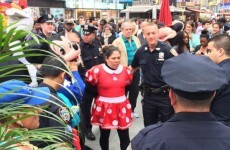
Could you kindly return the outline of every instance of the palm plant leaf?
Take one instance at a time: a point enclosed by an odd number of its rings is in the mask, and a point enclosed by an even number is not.
[[[45,128],[30,130],[26,130],[22,128],[17,128],[11,129],[10,125],[16,122],[26,118],[33,115],[38,115],[30,110],[38,109],[37,107],[25,105],[20,103],[20,99],[15,103],[1,104],[0,107],[0,149],[5,150],[12,149],[17,144],[22,142],[35,141],[41,141],[57,143],[45,149],[61,149],[63,150],[68,149],[72,149],[71,144],[61,145],[58,143],[62,142],[62,137],[66,136],[71,138],[71,134],[68,135],[67,133],[63,131],[58,128]],[[19,58],[35,56],[38,57],[45,56],[48,54],[42,54],[35,53],[23,54],[16,56],[12,55],[18,52],[37,51],[33,49],[27,49],[27,46],[36,43],[40,43],[44,42],[51,43],[51,42],[40,38],[35,35],[31,32],[26,31],[22,30],[16,30],[15,28],[3,27],[3,17],[4,16],[0,15],[0,63],[9,62],[7,61],[16,60]],[[25,65],[21,64],[12,64],[10,65],[4,66],[0,68],[0,72],[4,72],[0,74],[0,79],[9,76],[13,73],[17,71],[26,70]],[[49,112],[44,108],[40,108],[44,112],[49,115],[48,118],[53,119],[63,124],[63,129],[65,124],[63,120],[57,116]],[[30,41],[23,41],[19,43],[14,44],[10,44],[23,38],[29,34],[34,39]],[[16,119],[12,119],[12,116],[15,116],[19,114],[24,114],[23,116]],[[21,48],[15,51],[11,51],[8,49],[12,49],[21,45]],[[61,59],[54,54],[50,52],[47,53],[51,55],[62,61]],[[61,105],[57,103],[51,101],[47,99],[47,101],[51,102],[61,107]],[[28,75],[22,75],[22,79],[28,77]],[[72,75],[71,71],[68,69],[67,73]],[[43,51],[47,52],[48,51],[42,50],[36,50],[39,51]],[[2,93],[0,93],[0,97],[3,97]],[[7,94],[13,94],[13,90],[12,92]],[[49,95],[53,97],[55,96]],[[55,99],[59,99],[55,97]],[[44,116],[43,114],[40,116]]]

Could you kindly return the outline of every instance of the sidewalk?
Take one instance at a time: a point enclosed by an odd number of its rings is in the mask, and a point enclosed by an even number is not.
[[[132,126],[129,128],[130,138],[130,139],[134,139],[133,138],[140,130],[144,128],[143,119],[142,111],[141,100],[142,98],[140,93],[137,102],[137,106],[135,110],[136,114],[137,112],[139,116],[139,118],[134,118]],[[92,131],[95,135],[96,136],[96,140],[94,141],[90,141],[86,139],[86,145],[94,149],[95,150],[100,150],[99,140],[100,134],[100,132],[98,126],[94,126],[92,130]],[[118,135],[116,130],[112,130],[110,136],[110,141],[109,139],[110,145],[109,149],[112,150],[119,150],[120,148],[120,143]]]

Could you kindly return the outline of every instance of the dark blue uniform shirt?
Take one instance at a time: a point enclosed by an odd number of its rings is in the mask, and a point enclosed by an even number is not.
[[[100,46],[100,43],[96,41],[92,41],[94,42],[91,44],[86,43],[82,42],[80,44],[81,51],[81,55],[84,66],[86,69],[87,70],[88,70],[94,66],[100,64],[104,62],[104,60],[102,54],[99,50]]]
[[[149,126],[140,131],[138,135],[131,141],[132,150],[230,150],[230,127],[225,125],[220,122],[216,121],[214,116],[210,113],[191,113],[187,112],[185,113],[177,113],[170,119],[167,122]]]
[[[151,53],[147,45],[144,45],[139,48],[136,52],[134,56],[134,58],[131,65],[132,67],[133,68],[140,67],[142,71],[143,75],[143,84],[146,85],[157,88],[163,86],[161,85],[165,85],[165,83],[162,79],[161,74],[161,69],[164,62],[166,60],[174,56],[170,53],[171,46],[168,45],[162,42],[158,41],[158,43],[155,50],[152,52]]]
[[[224,70],[228,81],[228,85],[227,85],[223,87],[219,90],[218,90],[216,95],[212,103],[211,107],[211,111],[216,117],[219,121],[222,121],[227,124],[230,125],[230,59],[227,59],[218,64]]]

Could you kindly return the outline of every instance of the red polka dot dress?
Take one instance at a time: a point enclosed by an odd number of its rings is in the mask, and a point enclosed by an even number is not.
[[[132,122],[132,115],[131,117],[132,111],[131,106],[129,101],[125,95],[125,87],[132,82],[132,76],[128,68],[121,65],[115,70],[110,69],[104,64],[100,64],[87,71],[86,76],[87,81],[98,88],[98,95],[96,98],[92,107],[91,120],[91,124],[100,126],[105,129],[128,129]]]

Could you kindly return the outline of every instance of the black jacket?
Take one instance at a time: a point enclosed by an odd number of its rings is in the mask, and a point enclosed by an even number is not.
[[[115,39],[116,39],[115,35],[112,34],[108,39],[108,44],[112,44]],[[100,39],[101,45],[105,45],[104,41],[104,37],[102,36]]]
[[[70,135],[71,134],[68,130],[67,127],[70,123],[71,117],[70,120],[63,120],[66,124],[66,126],[65,126],[61,123],[59,121],[55,120],[56,119],[53,115],[44,112],[43,116],[44,115],[49,116],[47,117],[46,117],[40,116],[39,120],[40,122],[39,128],[54,127],[56,127],[56,129],[59,129],[62,134],[60,134],[59,139],[60,137],[63,141],[70,142],[71,142]],[[62,119],[64,119],[63,118],[62,114],[61,116],[62,108],[66,108],[59,97],[58,96],[56,91],[50,86],[44,83],[42,83],[38,85],[40,86],[38,87],[48,87],[50,91],[50,95],[52,95],[49,99],[51,102],[47,101],[43,106],[45,110],[52,113]],[[36,143],[32,143],[35,144],[37,147],[42,148],[54,143],[37,142]],[[52,117],[50,118],[47,118],[49,117]],[[54,104],[55,102],[56,104]],[[58,106],[59,105],[61,106]]]

